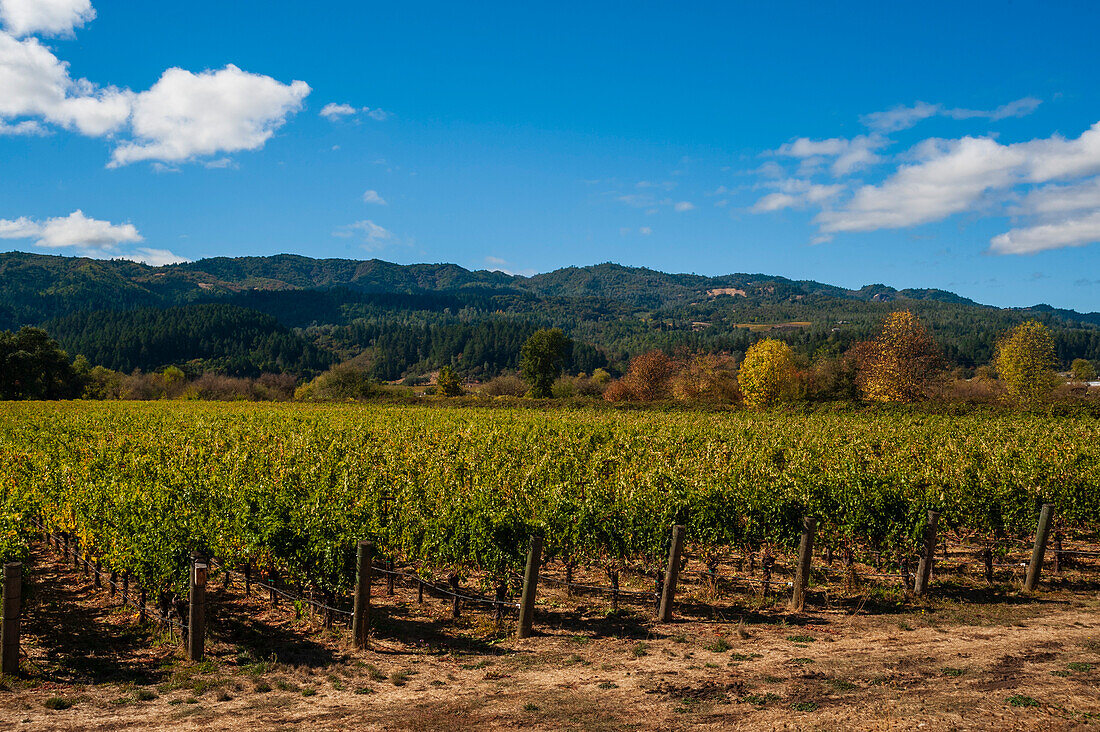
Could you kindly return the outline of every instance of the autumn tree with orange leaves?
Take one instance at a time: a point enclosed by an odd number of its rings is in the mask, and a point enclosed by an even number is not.
[[[940,353],[930,333],[910,310],[891,313],[883,322],[880,332],[874,339],[856,344],[852,350],[858,366],[857,380],[862,396],[870,401],[911,403],[923,398],[930,383],[943,366]]]

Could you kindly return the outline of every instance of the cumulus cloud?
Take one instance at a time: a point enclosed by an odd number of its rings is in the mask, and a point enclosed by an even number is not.
[[[23,120],[12,125],[11,120],[29,117],[40,117],[47,122],[91,136],[101,136],[119,129],[129,118],[132,93],[112,87],[99,88],[87,80],[71,78],[67,64],[61,61],[36,38],[20,40],[7,33],[0,32],[0,123],[25,133],[39,133],[42,129],[37,120]]]
[[[808,138],[799,138],[781,146],[775,152],[779,156],[798,158],[815,162],[819,159],[833,158],[831,167],[832,173],[837,176],[847,175],[862,168],[868,167],[880,161],[880,157],[875,151],[889,143],[879,135],[861,135],[851,139],[835,138],[816,140]]]
[[[942,105],[918,102],[911,106],[898,106],[889,110],[864,115],[861,119],[864,125],[879,132],[886,133],[907,129],[921,121],[936,116],[943,116],[958,120],[977,118],[983,118],[994,121],[1012,117],[1021,117],[1031,113],[1041,104],[1041,100],[1031,97],[1025,97],[1000,106],[992,110],[976,110],[957,108],[947,108]]]
[[[387,202],[377,191],[370,189],[363,194],[363,201],[366,203],[387,206]]]
[[[822,212],[817,219],[823,232],[860,231],[906,227],[940,220],[957,213],[972,210],[989,192],[1006,190],[1020,184],[1039,183],[1100,173],[1100,122],[1073,140],[1059,136],[1003,145],[990,138],[965,137],[957,140],[926,140],[911,151],[920,162],[902,166],[881,184],[862,186],[847,204],[839,210]],[[1066,190],[1050,189],[1045,194],[1048,204]],[[1075,190],[1075,195],[1089,195]]]
[[[143,238],[132,224],[115,225],[107,221],[90,218],[78,209],[66,217],[57,217],[39,221],[24,217],[13,220],[0,220],[0,239],[36,239],[35,245],[47,248],[77,248],[84,252],[93,252],[107,254],[117,251],[118,244],[142,242]]]
[[[116,141],[109,166],[113,167],[144,160],[172,163],[262,147],[293,113],[297,112],[311,89],[303,80],[285,84],[267,76],[245,72],[235,66],[195,73],[177,68],[168,69],[151,89],[140,93],[99,84],[71,76],[68,64],[60,59],[36,37],[21,37],[28,34],[66,34],[96,15],[89,2],[74,0],[0,0],[0,18],[6,30],[0,31],[0,135],[45,134],[52,126],[72,130],[91,137],[109,136]]]
[[[1100,209],[1085,215],[1067,218],[1060,221],[1013,229],[1005,233],[993,237],[990,243],[990,251],[1000,254],[1029,254],[1052,249],[1080,246],[1100,242]]]
[[[78,209],[67,216],[38,220],[25,217],[14,219],[0,219],[0,239],[33,239],[35,246],[50,249],[70,249],[79,255],[100,258],[118,258],[144,262],[155,266],[190,261],[167,250],[141,247],[124,251],[119,245],[140,243],[145,240],[133,224],[114,224],[108,221],[91,218]]]
[[[118,146],[113,152],[111,166],[115,167],[142,160],[178,162],[219,153],[258,149],[264,145],[291,114],[297,111],[311,89],[303,80],[284,84],[270,77],[246,72],[231,64],[220,70],[197,74],[178,68],[168,69],[152,88],[136,96],[133,105],[132,129],[136,139]]]
[[[18,37],[34,34],[46,36],[71,36],[75,28],[80,27],[95,18],[95,11],[92,7],[90,0],[0,0],[0,23],[8,33]]]
[[[849,203],[840,210],[823,212],[816,218],[823,232],[868,231],[886,228],[901,228],[943,219],[950,215],[968,210],[988,190],[1009,185],[1024,156],[987,138],[966,138],[952,141],[930,140],[920,146],[916,153],[924,160],[915,164],[902,166],[881,185],[866,185],[859,188]]]
[[[695,205],[688,201],[680,201],[675,203],[673,207],[676,212],[685,212],[690,211],[695,209]]]

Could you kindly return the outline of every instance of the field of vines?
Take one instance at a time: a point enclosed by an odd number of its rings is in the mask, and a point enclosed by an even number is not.
[[[531,534],[544,534],[547,558],[582,567],[655,569],[665,560],[670,524],[685,523],[689,549],[706,560],[763,550],[787,552],[797,544],[803,515],[820,518],[819,542],[837,548],[898,558],[915,554],[927,509],[941,510],[940,527],[964,539],[1031,536],[1041,503],[1055,503],[1060,528],[1094,533],[1100,513],[1100,420],[997,413],[950,416],[877,411],[814,415],[590,410],[495,409],[397,406],[75,402],[0,404],[0,553],[6,561],[25,555],[35,519],[50,530],[69,532],[115,567],[152,590],[182,592],[193,550],[231,565],[267,570],[327,595],[346,593],[354,582],[355,542],[366,537],[381,553],[426,575],[458,571],[495,583],[521,572]]]

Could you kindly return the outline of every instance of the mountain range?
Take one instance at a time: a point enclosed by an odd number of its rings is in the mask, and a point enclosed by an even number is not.
[[[392,380],[416,375],[448,363],[471,376],[489,376],[515,367],[519,344],[537,327],[561,326],[578,342],[573,370],[621,369],[630,357],[648,349],[740,352],[766,332],[784,338],[803,354],[834,353],[871,334],[885,313],[900,308],[913,309],[930,326],[949,361],[969,368],[989,361],[997,335],[1023,319],[1039,319],[1055,330],[1060,359],[1100,359],[1100,313],[1082,313],[1039,305],[1027,308],[996,308],[938,289],[895,289],[878,283],[856,290],[763,274],[731,274],[713,277],[668,273],[613,264],[566,268],[528,277],[496,271],[471,271],[453,264],[400,265],[379,260],[316,259],[288,254],[263,257],[213,258],[156,268],[132,261],[0,252],[0,330],[30,325],[44,327],[71,353],[115,369],[156,369],[170,364],[244,375],[274,370],[309,375],[340,360],[358,359],[380,378]]]

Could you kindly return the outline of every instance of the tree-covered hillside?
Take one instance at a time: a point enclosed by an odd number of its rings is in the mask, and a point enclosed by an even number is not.
[[[450,365],[464,375],[483,377],[516,368],[519,344],[538,327],[562,327],[576,342],[572,371],[590,371],[597,366],[620,370],[631,356],[652,349],[742,353],[765,333],[782,338],[802,355],[843,352],[854,341],[867,338],[890,311],[912,309],[930,327],[948,362],[969,368],[990,362],[997,336],[1025,319],[1039,319],[1054,330],[1059,358],[1066,364],[1076,357],[1100,362],[1100,313],[1084,314],[1042,306],[1018,309],[996,309],[941,290],[899,290],[876,284],[852,291],[826,284],[758,274],[733,274],[716,277],[666,273],[611,264],[568,268],[530,277],[464,269],[452,264],[399,265],[375,260],[314,259],[295,255],[211,259],[156,268],[127,261],[0,253],[0,330],[41,324],[70,352],[118,369],[154,369],[171,364],[242,374],[270,370],[307,375],[335,361],[357,358],[379,379],[393,380]]]

